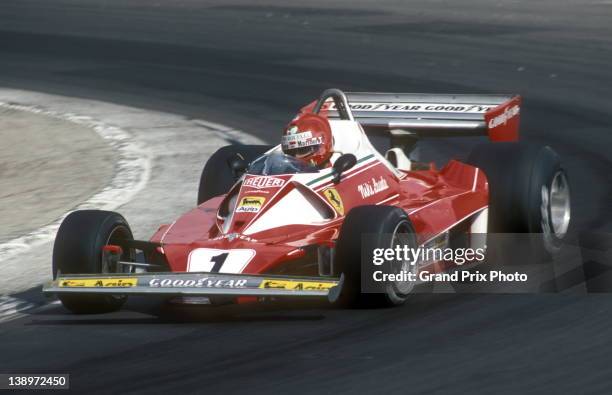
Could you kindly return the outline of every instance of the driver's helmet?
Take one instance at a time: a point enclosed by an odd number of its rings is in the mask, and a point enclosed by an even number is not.
[[[317,114],[309,113],[305,113],[299,115],[288,125],[283,134],[281,141],[282,150],[286,154],[305,160],[314,165],[320,166],[329,160],[332,154],[332,134],[329,122],[326,118]]]

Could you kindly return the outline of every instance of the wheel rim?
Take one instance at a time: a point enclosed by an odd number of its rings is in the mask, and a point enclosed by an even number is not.
[[[109,245],[118,245],[123,248],[123,252],[121,258],[123,260],[132,260],[131,254],[129,250],[124,247],[124,241],[131,238],[131,234],[128,229],[123,226],[117,226],[112,230],[107,239],[106,244]],[[102,273],[120,273],[131,272],[128,270],[122,270],[118,267],[110,268],[103,264],[102,269]]]
[[[395,228],[391,242],[391,249],[398,245],[410,245],[412,238],[412,233],[408,221],[402,220]],[[389,284],[398,296],[406,295],[410,293],[414,287],[414,281],[395,281]],[[417,272],[417,264],[411,265],[409,260],[399,261],[394,261],[392,262],[391,271],[393,273],[399,273],[404,271],[416,274]]]
[[[553,178],[550,188],[548,199],[548,212],[550,216],[550,228],[552,232],[558,238],[562,238],[567,231],[569,224],[571,215],[570,208],[570,195],[569,186],[566,175],[563,171],[558,171]]]

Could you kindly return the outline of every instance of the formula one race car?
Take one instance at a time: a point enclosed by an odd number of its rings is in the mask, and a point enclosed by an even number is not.
[[[203,303],[252,302],[289,297],[324,297],[335,303],[367,302],[379,305],[401,305],[413,291],[415,283],[386,281],[379,293],[364,293],[361,287],[362,261],[364,242],[370,247],[449,245],[457,234],[467,245],[483,242],[468,235],[492,233],[543,233],[542,244],[533,247],[546,254],[555,253],[568,228],[571,213],[568,180],[557,155],[551,148],[517,143],[521,99],[517,96],[485,95],[447,95],[347,93],[332,88],[300,111],[327,117],[334,138],[329,166],[317,167],[282,152],[281,147],[234,145],[221,148],[207,162],[201,176],[197,206],[170,224],[162,225],[149,241],[134,240],[128,222],[118,213],[94,210],[76,211],[67,216],[59,229],[53,251],[53,280],[44,287],[44,293],[57,294],[64,306],[76,313],[108,312],[119,309],[129,295],[166,295],[174,299]],[[475,147],[464,164],[453,159],[438,171],[433,164],[418,163],[408,157],[415,142],[422,137],[487,135],[491,141]],[[391,137],[391,147],[384,155],[375,150],[366,133],[384,133]],[[437,263],[423,261],[409,269],[417,271]],[[400,261],[396,272],[407,267]],[[439,270],[448,270],[448,266],[438,265]]]

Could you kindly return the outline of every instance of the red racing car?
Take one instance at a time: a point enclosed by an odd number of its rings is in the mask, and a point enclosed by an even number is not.
[[[552,148],[517,143],[521,100],[518,96],[486,95],[446,95],[347,93],[330,88],[318,100],[303,108],[297,118],[308,113],[326,121],[332,138],[328,141],[308,131],[288,130],[281,147],[234,145],[221,148],[209,159],[201,175],[197,206],[170,224],[162,225],[148,241],[134,240],[129,225],[119,213],[93,210],[75,211],[66,217],[57,233],[53,254],[53,280],[44,286],[44,293],[57,294],[65,307],[76,313],[108,312],[119,309],[129,295],[167,295],[175,299],[214,303],[232,301],[242,303],[288,297],[325,297],[335,303],[367,302],[382,305],[400,305],[413,292],[414,282],[384,281],[378,293],[365,293],[361,286],[364,256],[371,260],[371,249],[407,245],[413,248],[428,246],[445,247],[460,239],[465,246],[484,247],[483,238],[470,236],[492,233],[541,233],[543,242],[534,247],[545,253],[555,253],[568,228],[570,217],[570,196],[566,174]],[[439,170],[432,164],[413,161],[409,155],[419,138],[423,137],[488,135],[490,142],[475,146],[465,163],[452,160]],[[327,143],[330,155],[317,165],[287,153],[286,147],[295,152]],[[421,261],[407,267],[406,262],[395,263],[391,270],[448,270],[448,263]],[[390,135],[391,147],[385,154],[377,151],[367,137],[371,133]]]

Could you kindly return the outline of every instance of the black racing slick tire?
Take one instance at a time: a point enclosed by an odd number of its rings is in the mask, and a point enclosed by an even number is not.
[[[208,160],[205,165],[201,174],[198,191],[197,204],[199,205],[208,200],[214,197],[227,193],[239,176],[230,168],[228,161],[238,156],[247,163],[251,162],[273,147],[266,145],[228,145],[217,150]]]
[[[342,292],[338,301],[339,305],[356,307],[384,307],[400,305],[406,301],[412,289],[410,284],[386,282],[381,284],[377,284],[377,293],[362,292],[362,276],[369,277],[364,280],[369,282],[370,269],[375,270],[371,257],[375,248],[392,248],[396,245],[406,245],[410,248],[416,248],[416,239],[413,226],[407,215],[401,208],[389,206],[361,206],[353,209],[348,213],[341,228],[339,237],[336,246],[336,259],[338,271],[344,275],[344,283]],[[399,271],[389,266],[385,266],[384,272],[395,272]],[[404,266],[404,270],[412,270]]]
[[[102,249],[104,245],[111,244],[121,246],[123,250],[122,261],[132,261],[135,253],[126,245],[126,241],[133,239],[131,230],[126,220],[119,213],[97,210],[81,210],[70,213],[62,222],[56,236],[53,251],[53,278],[61,274],[90,274],[119,272],[117,268],[103,267],[102,256]],[[126,300],[127,296],[111,295],[59,294],[59,299],[68,310],[78,314],[90,314],[105,313],[119,310]]]
[[[530,246],[538,256],[549,257],[560,249],[561,243],[567,233],[570,219],[570,199],[568,177],[560,162],[558,154],[549,147],[529,144],[503,142],[505,143],[487,143],[476,146],[466,162],[484,171],[489,185],[489,233],[517,234],[522,233],[541,234],[536,244]]]

